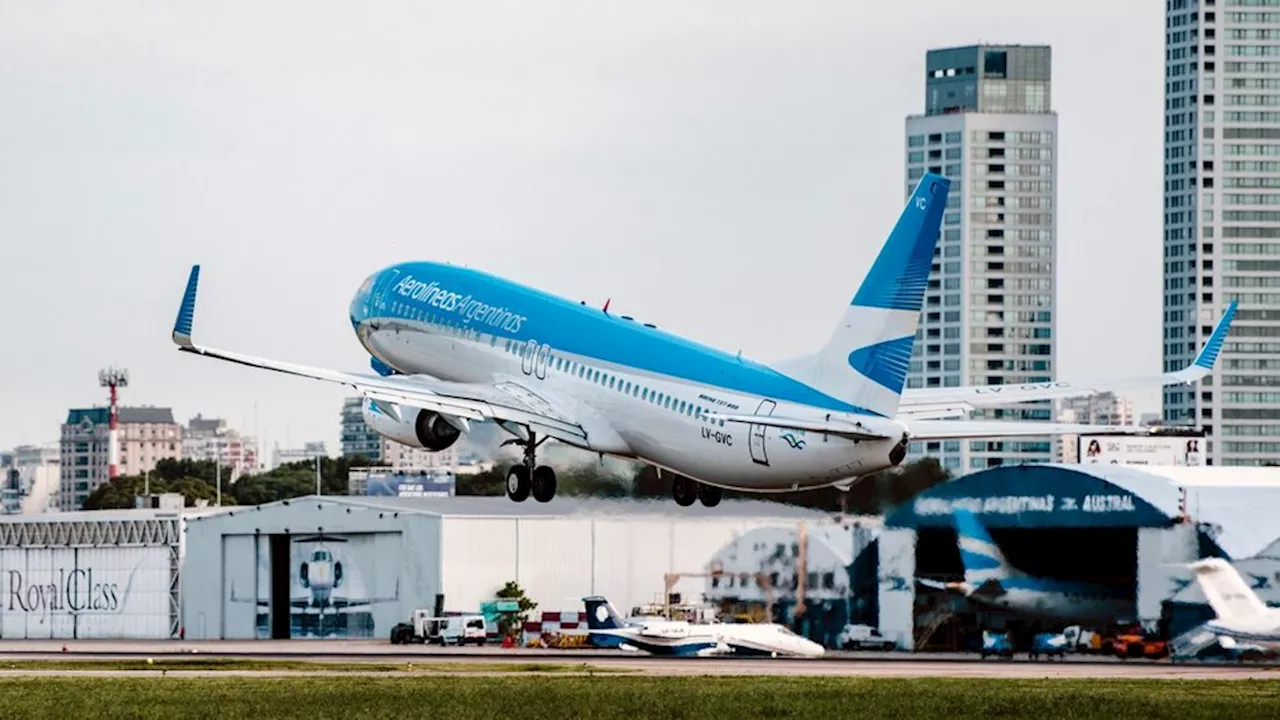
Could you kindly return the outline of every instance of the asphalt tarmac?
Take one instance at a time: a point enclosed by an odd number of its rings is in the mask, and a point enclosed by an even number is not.
[[[494,646],[461,648],[413,645],[392,645],[384,641],[334,640],[252,641],[75,641],[22,640],[0,642],[0,674],[46,675],[50,674],[155,675],[156,671],[4,669],[3,661],[46,660],[206,659],[223,658],[353,663],[417,663],[444,670],[450,662],[469,665],[467,674],[491,674],[487,669],[477,673],[475,666],[493,664],[492,674],[504,674],[503,666],[536,662],[586,665],[644,675],[699,675],[899,677],[1199,679],[1280,679],[1280,666],[1249,663],[1175,663],[1168,661],[1121,660],[1094,656],[1068,656],[1066,660],[983,659],[971,654],[928,654],[865,652],[832,652],[822,658],[669,658],[612,650],[507,649]],[[184,671],[168,669],[168,675],[304,675],[317,671],[234,670]],[[349,666],[343,674],[359,673]]]

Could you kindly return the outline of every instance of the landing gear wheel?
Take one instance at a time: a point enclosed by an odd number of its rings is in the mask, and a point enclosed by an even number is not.
[[[549,501],[554,497],[556,490],[556,476],[554,470],[547,466],[537,466],[532,473],[532,495],[536,501],[544,503]]]
[[[531,489],[530,475],[527,467],[523,465],[517,465],[510,468],[507,475],[507,494],[510,499],[517,502],[522,502],[529,497]]]
[[[699,483],[697,489],[698,498],[705,507],[714,507],[718,505],[722,498],[722,489],[714,486]]]
[[[692,505],[696,501],[698,493],[697,483],[690,479],[682,477],[676,477],[673,481],[672,490],[673,496],[678,505],[685,507]]]

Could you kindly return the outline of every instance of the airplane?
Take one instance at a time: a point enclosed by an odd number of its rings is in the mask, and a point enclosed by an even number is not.
[[[1174,639],[1175,654],[1182,656],[1193,655],[1217,642],[1222,648],[1231,651],[1255,648],[1264,652],[1280,652],[1280,608],[1269,607],[1243,579],[1235,567],[1222,558],[1205,558],[1189,565],[1216,618]]]
[[[399,580],[397,579],[394,595],[387,597],[354,598],[334,595],[335,589],[341,587],[344,579],[343,564],[335,558],[334,553],[324,544],[349,542],[345,537],[322,534],[294,537],[294,543],[320,543],[309,551],[308,560],[300,563],[297,569],[299,585],[307,592],[290,597],[290,606],[296,612],[314,612],[319,615],[334,614],[350,609],[390,602],[399,602]],[[254,602],[260,607],[270,607],[270,600],[242,598],[237,596],[233,584],[231,592],[233,602]]]
[[[780,655],[810,657],[819,657],[825,653],[823,646],[799,635],[782,625],[771,623],[691,623],[686,621],[649,618],[628,621],[621,618],[608,600],[601,596],[584,597],[589,634],[592,643],[598,646],[663,655],[686,656],[739,655],[776,657]]]
[[[956,507],[953,511],[961,560],[964,567],[964,582],[948,583],[917,577],[919,583],[930,588],[961,593],[972,602],[1026,616],[1065,622],[1108,624],[1133,617],[1135,609],[1134,600],[1121,589],[1099,584],[1030,576],[1011,566],[996,543],[974,514],[966,509]]]
[[[373,374],[343,372],[256,357],[197,344],[192,338],[200,265],[192,267],[171,337],[181,351],[257,368],[347,385],[362,394],[364,419],[379,434],[412,447],[441,451],[453,445],[473,421],[492,421],[514,437],[503,442],[523,448],[523,460],[507,471],[507,494],[513,501],[550,501],[557,491],[555,470],[537,463],[537,449],[548,438],[595,453],[640,461],[672,474],[672,494],[679,506],[719,504],[724,487],[764,494],[832,486],[847,488],[858,478],[901,464],[911,441],[1112,432],[1134,428],[1036,422],[947,420],[969,408],[1099,392],[1110,385],[1059,383],[903,391],[950,181],[936,174],[924,175],[825,346],[816,353],[772,367],[696,343],[623,315],[619,316],[472,269],[434,262],[406,262],[382,269],[363,280],[349,307],[349,320],[360,343],[369,354]],[[1144,379],[1148,386],[1191,382],[1208,373],[1225,336],[1228,313],[1196,362],[1182,371]]]

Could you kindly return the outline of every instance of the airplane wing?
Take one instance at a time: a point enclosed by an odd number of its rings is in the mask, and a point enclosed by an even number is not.
[[[915,417],[926,418],[963,417],[974,409],[991,406],[1034,401],[1089,396],[1109,391],[1156,387],[1196,382],[1211,373],[1224,343],[1237,308],[1236,302],[1232,302],[1192,363],[1181,370],[1160,375],[1111,380],[1083,381],[1050,381],[1039,383],[941,388],[909,389],[904,392],[898,414],[900,419]]]
[[[1137,426],[1115,426],[1022,421],[999,421],[944,420],[930,419],[917,420],[907,417],[898,419],[908,426],[908,440],[925,441],[962,439],[993,439],[1017,437],[1103,433],[1145,434],[1150,429]]]
[[[919,419],[910,416],[896,418],[907,426],[907,440],[929,441],[933,440],[1001,438],[1019,436],[1033,436],[1097,433],[1126,433],[1143,434],[1147,429],[1134,426],[1113,426],[1038,422]],[[838,418],[814,419],[774,416],[710,413],[709,417],[735,423],[760,425],[786,429],[796,429],[861,440],[891,439],[898,440],[902,438],[866,428],[857,422]]]
[[[380,407],[399,419],[393,404],[438,412],[461,430],[466,430],[468,419],[486,419],[518,425],[577,446],[586,445],[587,433],[580,424],[556,408],[552,401],[511,380],[492,384],[447,382],[420,375],[398,375],[382,376],[343,372],[250,356],[195,344],[192,338],[200,265],[194,265],[191,270],[172,335],[180,350],[253,367],[346,385],[378,403]]]

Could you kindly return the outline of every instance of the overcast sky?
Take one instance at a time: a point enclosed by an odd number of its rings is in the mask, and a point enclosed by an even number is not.
[[[824,342],[903,204],[904,116],[923,111],[926,49],[986,42],[1052,45],[1052,105],[1060,117],[1058,310],[1059,378],[1160,372],[1163,13],[1161,3],[1074,4],[1005,0],[570,2],[217,2],[0,0],[0,304],[6,320],[0,346],[0,447],[55,441],[67,409],[105,403],[96,372],[113,363],[131,372],[124,403],[171,406],[182,423],[197,413],[221,417],[280,446],[324,439],[336,455],[342,388],[180,354],[168,339],[189,265],[203,264],[196,336],[208,345],[359,372],[369,366],[346,318],[350,297],[368,273],[399,260],[432,259],[480,268],[575,299],[601,304],[726,350],[768,361],[807,351]],[[1154,410],[1159,390],[1137,398]]]

